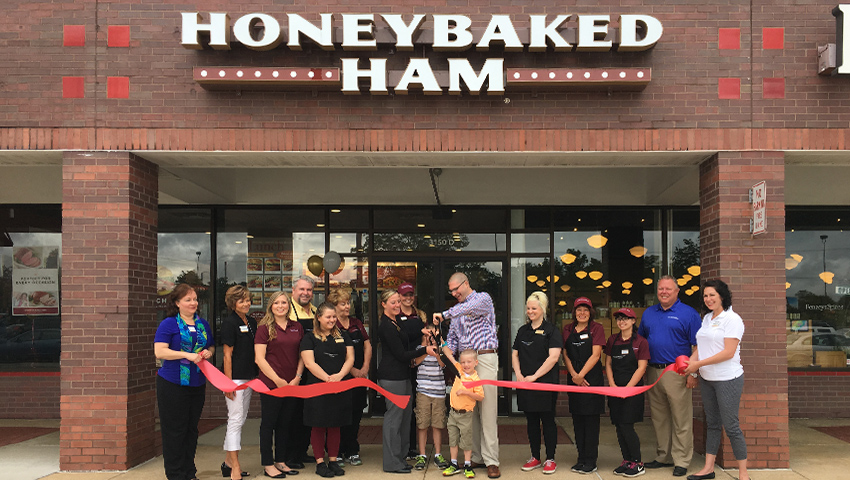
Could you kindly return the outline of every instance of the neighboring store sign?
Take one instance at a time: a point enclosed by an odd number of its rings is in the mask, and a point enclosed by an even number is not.
[[[763,181],[754,185],[751,190],[751,199],[753,212],[752,223],[752,234],[755,235],[761,234],[766,232],[766,183]]]
[[[464,15],[430,15],[432,29],[422,30],[427,15],[415,14],[408,23],[398,14],[321,14],[318,26],[295,14],[287,14],[287,28],[269,14],[251,13],[241,16],[232,24],[227,13],[210,13],[205,24],[199,12],[183,12],[181,45],[189,49],[203,49],[201,34],[208,37],[206,45],[217,50],[231,50],[231,37],[248,49],[262,51],[278,48],[284,43],[290,50],[302,50],[302,36],[325,51],[375,51],[382,47],[391,53],[429,47],[436,52],[462,52],[474,47],[478,51],[488,51],[493,47],[503,48],[507,52],[545,53],[550,48],[556,52],[604,52],[608,51],[631,52],[650,49],[660,40],[663,30],[661,22],[649,15],[623,14],[616,19],[617,28],[612,28],[611,15],[558,15],[550,22],[547,15],[530,15],[519,29],[510,15],[492,15],[486,29],[474,29],[470,18]],[[286,66],[270,67],[195,67],[193,78],[206,88],[339,87],[345,94],[360,94],[362,79],[372,94],[389,94],[388,83],[396,94],[407,94],[410,88],[428,94],[442,94],[447,86],[449,94],[462,94],[462,85],[471,93],[503,94],[506,86],[556,86],[575,85],[629,88],[646,86],[652,73],[649,68],[505,68],[504,58],[487,58],[477,72],[467,58],[445,58],[447,70],[434,69],[429,58],[410,58],[404,71],[388,71],[388,58],[371,58],[363,66],[360,58],[340,58],[341,68],[333,66],[321,67]],[[336,28],[335,19],[341,20],[341,28]]]
[[[837,50],[835,56],[835,64],[836,68],[831,72],[834,74],[850,74],[850,25],[847,24],[850,20],[850,4],[839,4],[832,10],[832,14],[836,17],[836,44]]]
[[[58,265],[59,247],[35,246],[16,246],[13,253],[12,292],[12,316],[32,316],[59,315],[59,272]]]
[[[835,286],[835,291],[837,295],[850,295],[850,286]]]

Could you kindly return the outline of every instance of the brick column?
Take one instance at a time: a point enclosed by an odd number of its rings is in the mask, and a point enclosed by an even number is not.
[[[157,325],[154,310],[157,252],[158,166],[126,152],[66,152],[63,156],[63,218],[62,319],[60,467],[64,471],[87,470],[125,470],[155,456],[155,363],[152,340]]]
[[[788,391],[785,322],[786,303],[784,258],[785,250],[784,154],[780,152],[721,152],[700,165],[701,245],[701,276],[703,280],[718,278],[728,283],[733,296],[733,308],[744,320],[746,330],[741,346],[741,357],[745,372],[745,385],[740,408],[740,421],[748,446],[748,467],[753,468],[789,468]],[[748,200],[748,189],[763,179],[767,183],[767,232],[756,237],[749,233],[749,221],[753,210]],[[736,463],[728,440],[725,436],[717,461],[721,466],[735,468]],[[702,411],[696,415],[704,419]]]

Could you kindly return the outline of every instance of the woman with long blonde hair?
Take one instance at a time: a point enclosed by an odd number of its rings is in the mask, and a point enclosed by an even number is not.
[[[289,321],[290,304],[287,295],[282,292],[275,292],[270,297],[265,315],[259,324],[255,338],[255,360],[260,369],[259,378],[271,389],[300,383],[304,367],[299,355],[301,342],[304,337],[303,328],[297,321]],[[286,465],[287,451],[287,437],[291,427],[295,398],[291,397],[280,398],[270,395],[261,395],[261,410],[260,441],[261,461],[267,477],[278,478],[299,473]]]

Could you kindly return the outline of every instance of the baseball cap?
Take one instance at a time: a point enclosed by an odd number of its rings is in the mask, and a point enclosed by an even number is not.
[[[619,315],[634,319],[636,319],[636,316],[634,312],[631,308],[620,308],[614,315],[615,317]]]
[[[408,282],[407,282],[400,284],[397,290],[400,295],[410,294],[414,294],[414,289],[413,285]]]
[[[587,306],[587,307],[592,309],[593,308],[592,303],[590,299],[586,297],[580,297],[575,300],[574,305],[574,309],[582,305]]]

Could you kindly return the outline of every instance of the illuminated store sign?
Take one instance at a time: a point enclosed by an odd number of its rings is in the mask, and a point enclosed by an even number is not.
[[[474,47],[475,51],[488,52],[492,48],[502,48],[507,52],[545,53],[550,47],[556,52],[632,52],[650,49],[660,40],[664,28],[656,18],[646,15],[619,15],[613,28],[610,15],[557,15],[551,22],[546,15],[529,15],[518,28],[510,15],[492,15],[485,29],[472,28],[472,19],[463,15],[413,15],[409,23],[398,14],[321,14],[317,25],[296,14],[287,14],[285,27],[273,16],[262,13],[250,13],[232,21],[227,13],[209,13],[206,23],[199,12],[183,12],[182,17],[182,44],[185,48],[227,50],[236,42],[251,50],[264,51],[280,48],[302,51],[302,41],[306,40],[326,51],[358,52],[384,49],[411,52],[417,47],[429,47],[434,52],[463,52]],[[471,93],[478,94],[483,90],[492,95],[503,95],[506,86],[556,86],[575,85],[629,88],[642,88],[650,81],[650,68],[505,68],[505,58],[486,58],[477,72],[468,58],[445,58],[448,70],[434,70],[430,58],[410,58],[404,71],[389,71],[386,58],[341,58],[341,67],[195,67],[193,78],[206,88],[278,88],[309,86],[339,87],[345,94],[360,94],[363,82],[371,94],[389,94],[388,83],[395,94],[406,94],[412,89],[428,94],[442,94],[447,86],[449,94],[462,94],[462,86]],[[431,29],[422,28],[430,18]]]
[[[850,4],[839,4],[833,9],[832,13],[836,18],[836,44],[837,48],[836,55],[836,67],[832,74],[850,74],[850,25],[847,24],[850,22]]]

